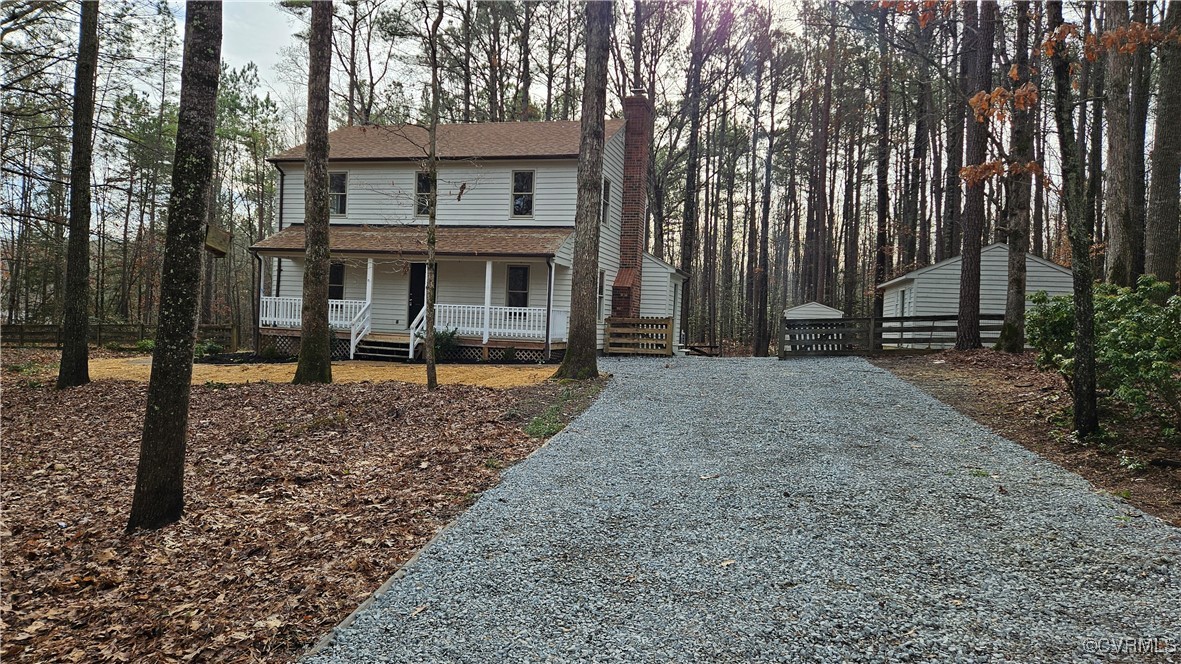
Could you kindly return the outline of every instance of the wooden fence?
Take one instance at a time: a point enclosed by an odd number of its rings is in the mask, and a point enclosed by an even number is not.
[[[608,318],[606,333],[606,354],[611,355],[642,355],[671,356],[673,352],[673,321],[671,317],[641,317],[637,318]]]
[[[61,325],[27,324],[0,324],[0,342],[7,345],[49,346],[60,347],[62,334]],[[139,324],[124,324],[92,323],[89,327],[91,343],[98,345],[110,343],[130,346],[143,339],[155,339],[156,327]],[[240,338],[237,326],[226,324],[217,325],[200,325],[198,329],[198,338],[206,341],[214,341],[231,351],[237,351]]]
[[[780,359],[796,356],[857,355],[896,351],[930,351],[951,348],[955,344],[958,320],[956,315],[899,317],[782,320],[780,329],[778,354]],[[980,319],[981,340],[985,346],[994,344],[999,337],[1004,316],[996,314],[981,314]]]

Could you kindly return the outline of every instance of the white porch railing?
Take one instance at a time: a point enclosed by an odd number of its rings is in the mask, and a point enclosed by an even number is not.
[[[302,323],[302,297],[261,297],[259,326],[266,327],[289,328],[299,328]],[[365,300],[329,300],[328,314],[330,328],[342,330],[350,330],[353,322],[367,305]]]
[[[517,339],[529,341],[544,341],[546,334],[546,309],[542,307],[520,307],[442,304],[437,303],[435,329],[439,331],[456,330],[458,335],[487,339]],[[551,311],[550,330],[550,341],[557,342],[566,341],[569,314],[567,310],[555,309]],[[415,345],[422,342],[422,334],[425,329],[425,307],[410,325],[412,358]]]
[[[547,310],[543,307],[519,307],[470,305],[436,304],[436,330],[456,329],[461,336],[477,336],[500,339],[545,340]],[[550,328],[550,341],[565,341],[568,316],[568,311],[555,309],[552,313]]]
[[[364,305],[351,322],[350,327],[350,359],[354,358],[357,346],[371,331],[371,302],[365,302]]]

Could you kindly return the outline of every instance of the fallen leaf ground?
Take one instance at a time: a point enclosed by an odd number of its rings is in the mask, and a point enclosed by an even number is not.
[[[508,390],[450,384],[430,394],[418,385],[394,382],[337,384],[317,387],[266,383],[194,386],[186,469],[186,517],[160,532],[123,534],[133,487],[146,386],[142,382],[103,380],[62,392],[49,389],[56,354],[5,353],[3,379],[3,518],[0,529],[3,638],[2,661],[291,661],[341,620],[480,493],[496,483],[501,469],[531,453],[542,441],[523,432],[539,417],[566,423],[592,401],[603,383],[596,381],[564,385],[548,382]]]
[[[1048,459],[1084,477],[1100,489],[1123,498],[1140,509],[1181,527],[1181,439],[1152,416],[1139,416],[1112,403],[1101,403],[1101,417],[1108,437],[1100,443],[1080,444],[1070,434],[1070,395],[1067,385],[1057,373],[1038,371],[1032,353],[1016,355],[989,350],[978,350],[907,356],[884,354],[871,359],[874,364],[885,368],[975,420]]]

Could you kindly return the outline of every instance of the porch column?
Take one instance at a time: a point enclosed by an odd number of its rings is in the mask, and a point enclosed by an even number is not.
[[[555,265],[553,259],[547,259],[548,273],[545,324],[545,336],[544,343],[543,358],[547,361],[551,358],[552,318],[552,311],[555,271]]]
[[[374,260],[371,258],[367,260],[367,267],[366,284],[365,299],[366,303],[370,303],[372,300],[372,295],[374,279]]]
[[[484,313],[484,318],[483,343],[487,344],[490,338],[490,311],[492,296],[493,261],[486,261],[485,282]]]

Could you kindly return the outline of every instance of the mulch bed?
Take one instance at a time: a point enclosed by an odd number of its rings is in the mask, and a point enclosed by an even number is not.
[[[268,383],[193,388],[186,470],[186,515],[181,522],[155,532],[124,534],[134,484],[146,385],[125,381],[101,381],[59,393],[9,368],[3,380],[3,518],[0,528],[3,639],[0,656],[4,661],[292,661],[348,614],[451,519],[497,481],[500,469],[526,456],[542,442],[524,435],[522,427],[538,412],[560,402],[564,422],[593,399],[602,382],[565,386],[554,382],[506,390],[450,385],[429,393],[420,386],[394,382],[304,386]]]
[[[1140,509],[1181,527],[1181,466],[1181,438],[1156,418],[1134,414],[1126,407],[1104,401],[1099,412],[1107,437],[1099,443],[1081,444],[1070,435],[1071,424],[1069,387],[1058,373],[1038,370],[1032,353],[1016,355],[991,350],[948,351],[935,354],[907,356],[884,354],[871,359],[875,365],[885,368],[1003,436],[1076,473],[1104,491],[1123,497]]]

